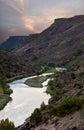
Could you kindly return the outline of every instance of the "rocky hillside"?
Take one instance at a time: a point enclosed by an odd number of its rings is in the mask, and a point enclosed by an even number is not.
[[[20,76],[20,78],[25,76],[28,75],[34,74],[38,72],[40,69],[40,67],[36,64],[32,63],[27,60],[24,60],[22,57],[14,55],[15,54],[11,54],[5,51],[0,51],[0,78],[3,78],[1,77],[8,79],[15,78],[13,77],[19,78]]]
[[[83,60],[84,58],[84,15],[80,15],[70,18],[64,18],[56,19],[52,25],[48,28],[39,34],[38,34],[36,38],[32,39],[31,41],[27,41],[27,43],[22,45],[22,46],[14,50],[13,49],[13,54],[14,53],[30,60],[33,62],[46,63],[56,63],[65,65],[67,63],[71,64],[78,63],[80,59],[80,63],[83,64],[82,58]]]
[[[15,54],[22,57],[30,62],[35,63],[45,64],[46,63],[52,63],[56,64],[65,65],[79,64],[84,65],[84,27],[84,15],[79,15],[69,18],[63,18],[55,19],[53,24],[48,28],[39,34],[32,34],[28,36],[13,36],[9,38],[6,42],[0,45],[0,49],[3,50],[11,51],[11,53]]]

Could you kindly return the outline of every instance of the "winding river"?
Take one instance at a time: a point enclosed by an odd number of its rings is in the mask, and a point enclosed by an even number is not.
[[[25,85],[24,82],[28,79],[33,78],[38,76],[30,76],[32,77],[25,78],[11,82],[9,85],[12,90],[13,90],[13,94],[11,94],[11,96],[13,100],[9,102],[5,108],[1,111],[0,112],[0,120],[8,118],[11,121],[13,121],[16,127],[24,123],[26,118],[29,117],[34,110],[35,108],[39,108],[41,104],[44,100],[45,104],[47,104],[50,97],[50,95],[47,95],[45,92],[47,83],[48,84],[49,79],[48,78],[45,82],[41,83],[43,84],[43,88],[36,88],[29,86]],[[56,71],[61,71],[66,70],[65,68],[56,68]],[[52,74],[53,73],[46,73],[39,76],[43,76],[42,75],[44,76]]]
[[[35,88],[25,85],[24,83],[27,79],[32,78],[37,76],[33,76],[31,77],[25,78],[12,82],[9,84],[11,89],[13,90],[13,94],[11,94],[11,96],[13,100],[7,104],[7,106],[1,111],[0,112],[0,120],[3,119],[4,119],[8,118],[9,120],[14,122],[15,126],[18,126],[24,123],[26,118],[29,117],[34,110],[36,108],[40,107],[40,106],[43,101],[47,104],[50,97],[50,95],[48,95],[45,93],[47,82],[48,84],[49,79],[44,82],[43,83],[43,88]],[[48,74],[42,74],[45,75],[50,75]]]

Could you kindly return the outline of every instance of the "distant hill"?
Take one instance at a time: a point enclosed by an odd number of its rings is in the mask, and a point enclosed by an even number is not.
[[[28,59],[33,62],[45,63],[49,63],[64,64],[68,63],[68,62],[72,64],[77,63],[78,63],[80,59],[80,63],[84,57],[84,15],[80,15],[69,18],[63,18],[55,19],[54,23],[48,28],[39,34],[38,33],[38,37],[35,38],[30,41],[27,41],[27,43],[22,45],[22,46],[14,50],[13,53],[15,53],[17,55],[23,56],[23,57]]]
[[[36,34],[32,35],[34,34],[27,36],[11,36],[6,40],[8,41],[6,41],[0,45],[0,50],[4,50],[9,51],[16,48],[20,46],[24,43],[31,41],[33,37],[34,39],[35,35]]]

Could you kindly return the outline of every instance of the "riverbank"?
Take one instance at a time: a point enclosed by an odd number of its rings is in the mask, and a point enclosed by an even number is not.
[[[15,76],[15,77],[4,80],[3,78],[3,80],[0,84],[0,110],[1,110],[6,106],[8,102],[12,100],[12,98],[10,96],[13,91],[11,90],[7,84],[17,80],[19,80],[23,78],[26,78],[32,75],[30,74],[22,74],[24,75]],[[34,83],[32,81],[32,79],[28,79],[31,80],[32,83],[29,84],[29,81],[27,85],[30,85],[32,87],[34,87]],[[39,84],[36,84],[35,88],[36,86],[37,88],[40,83],[40,87],[41,85],[40,81]],[[5,92],[3,88],[3,87],[5,87]],[[35,75],[35,73],[31,74],[34,75]],[[45,75],[44,78],[46,81]],[[42,81],[44,81],[43,79]],[[33,86],[31,85],[33,84]],[[39,81],[39,80],[38,79],[38,81]],[[7,91],[6,92],[6,90],[7,90]]]
[[[31,78],[26,80],[25,83],[27,85],[32,87],[36,87],[40,88],[43,87],[42,83],[48,79],[50,78],[54,78],[54,75],[58,75],[64,71],[66,71],[66,68],[61,68],[55,67],[57,68],[53,67],[48,67],[45,72],[44,74],[38,75],[36,76],[38,77]],[[45,75],[46,72],[47,75]]]
[[[12,98],[10,96],[12,93],[13,92],[7,84],[5,80],[4,79],[0,79],[0,110],[1,110],[6,106],[8,102],[12,100]]]
[[[7,79],[6,80],[7,83],[10,83],[16,80],[23,79],[21,78],[26,78],[30,76],[35,75],[35,73],[31,74],[25,74],[17,76]]]
[[[17,80],[28,77],[28,76],[32,76],[28,74],[29,75],[25,74],[24,75],[20,75],[12,78],[6,79],[7,80],[2,79],[3,81],[0,80],[0,110],[4,109],[4,108],[7,104],[8,103],[13,99],[9,96],[13,93],[12,89],[10,89],[9,85],[7,84],[12,82],[16,80]]]
[[[25,130],[33,130],[31,129],[37,130],[41,129],[50,130],[63,130],[67,129],[74,130],[83,130],[84,128],[84,68],[80,68],[82,67],[75,69],[73,71],[73,69],[66,71],[63,73],[57,74],[59,75],[53,75],[55,76],[53,80],[49,81],[47,89],[47,94],[48,92],[51,96],[51,98],[49,100],[48,105],[42,104],[40,108],[36,108],[29,118],[28,119],[26,123],[19,129],[17,130],[23,130],[25,127]]]

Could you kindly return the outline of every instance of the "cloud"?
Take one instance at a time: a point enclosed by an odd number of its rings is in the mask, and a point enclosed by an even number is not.
[[[62,17],[70,17],[75,15],[84,14],[84,0],[69,0],[71,1],[63,0],[0,0],[0,31],[3,36],[16,35],[25,35],[30,33],[34,33],[40,32],[46,28],[53,23],[54,19]]]
[[[19,2],[20,4],[21,2],[21,5],[24,11],[24,8],[26,0],[18,0]]]
[[[16,29],[15,28],[11,28],[10,30],[9,28],[9,32],[14,33],[16,32]]]
[[[25,28],[31,31],[34,31],[34,28],[32,22],[33,24],[33,20],[32,19],[25,16],[22,16],[22,18]]]
[[[21,14],[23,14],[23,12],[22,8],[21,8],[16,0],[1,0],[1,2],[3,2],[14,9],[15,10]],[[21,0],[19,2],[22,4]]]

